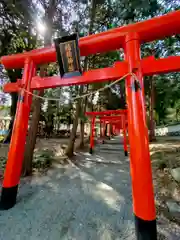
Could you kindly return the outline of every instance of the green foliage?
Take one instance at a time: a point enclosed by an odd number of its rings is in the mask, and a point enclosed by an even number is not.
[[[167,74],[169,75],[165,75],[157,76],[155,79],[155,86],[156,90],[155,97],[155,109],[158,115],[159,119],[159,124],[163,124],[161,123],[167,124],[170,119],[168,119],[168,108],[174,108],[177,112],[178,114],[179,108],[180,91],[179,93],[180,75],[178,74]],[[171,121],[175,121],[177,119],[171,119]]]
[[[7,158],[5,157],[0,157],[0,169],[4,170],[6,165]]]
[[[165,170],[163,169],[167,168],[167,160],[165,159],[161,159],[157,161],[157,168],[160,170]]]
[[[47,168],[51,166],[52,164],[52,162],[54,158],[54,152],[48,149],[46,149],[39,152],[37,152],[34,154],[33,163],[33,168],[35,168],[39,170]]]
[[[141,1],[133,0],[119,0],[91,1],[92,5],[85,1],[79,1],[75,0],[69,1],[63,1],[57,0],[55,5],[56,9],[55,14],[52,19],[53,23],[53,28],[47,30],[58,36],[60,36],[74,32],[74,30],[78,30],[80,37],[84,36],[90,33],[96,33],[108,30],[122,25],[144,20],[179,8],[178,1],[162,0],[163,1],[153,0],[145,0]],[[37,5],[33,0],[27,0],[25,5],[25,0],[19,0],[14,3],[2,0],[0,7],[1,20],[0,25],[1,29],[0,42],[0,55],[23,52],[34,48],[43,44],[41,36],[37,37],[36,25],[35,18],[48,25],[46,17],[43,12],[48,8],[50,1],[36,1]],[[178,120],[180,106],[179,102],[180,96],[179,97],[180,74],[170,74],[162,76],[155,76],[155,108],[157,119],[157,123],[167,122],[168,108],[173,108],[176,113],[176,117]],[[45,97],[50,98],[59,98],[63,104],[53,101],[48,101],[47,110],[42,112],[47,122],[52,121],[58,121],[61,123],[71,124],[74,117],[75,102],[66,101],[67,96],[70,98],[77,96],[80,88],[72,86],[60,89],[52,89],[45,91]],[[142,45],[142,58],[153,55],[158,58],[180,53],[180,49],[179,36],[173,36],[165,39]],[[124,81],[112,87],[112,88],[100,93],[97,104],[93,106],[94,109],[111,109],[124,108],[126,103]],[[123,60],[123,54],[118,50],[112,52],[94,55],[89,57],[88,62],[88,69],[94,69],[112,66],[114,62]],[[8,75],[11,82],[15,82],[17,78],[21,78],[21,70],[9,70]],[[49,64],[46,75],[51,76],[58,74],[57,64]],[[149,100],[149,84],[152,78],[145,78],[145,89],[147,104]],[[88,92],[93,91],[106,85],[106,83],[97,83],[89,86]],[[88,108],[92,109],[92,97],[87,98]],[[92,16],[92,8],[94,11],[94,19],[93,24],[90,24],[90,19]],[[80,118],[86,121],[86,118],[83,117],[83,111],[81,111]],[[88,91],[84,90],[84,94]],[[85,100],[82,104],[83,107]]]

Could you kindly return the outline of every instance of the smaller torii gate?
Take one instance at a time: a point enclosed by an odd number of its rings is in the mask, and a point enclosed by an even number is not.
[[[89,151],[91,155],[93,152],[94,147],[95,127],[96,122],[97,124],[96,117],[100,118],[99,119],[100,127],[100,134],[103,130],[103,138],[104,138],[104,130],[101,125],[101,123],[108,123],[109,125],[109,131],[110,129],[112,124],[114,124],[118,125],[119,130],[121,129],[123,130],[123,134],[124,140],[123,139],[124,146],[124,150],[125,156],[128,156],[127,145],[127,139],[126,135],[127,129],[126,124],[127,126],[127,110],[125,109],[121,110],[111,110],[96,112],[86,112],[86,116],[92,117],[91,118],[91,126],[90,145],[90,149]],[[110,131],[109,133],[109,139],[110,137]],[[103,144],[104,143],[104,139],[103,140]]]
[[[101,120],[99,121],[104,121],[108,123],[109,125],[109,137],[111,137],[111,124],[113,128],[113,126],[116,126],[118,129],[120,133],[120,130],[124,131],[123,132],[123,138],[124,152],[125,156],[128,156],[127,141],[127,125],[126,116],[122,115],[118,115],[120,116],[105,116],[98,118]]]

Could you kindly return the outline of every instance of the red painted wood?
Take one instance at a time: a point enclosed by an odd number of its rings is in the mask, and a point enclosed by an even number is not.
[[[156,59],[152,56],[141,60],[141,64],[142,70],[144,76],[150,76],[156,74],[164,74],[172,72],[179,72],[180,70],[180,56],[172,56],[165,58]]]
[[[119,61],[115,63],[113,67],[91,70],[86,72],[81,76],[70,78],[63,79],[58,76],[49,77],[41,78],[37,76],[32,79],[31,88],[32,90],[36,90],[43,89],[59,87],[76,85],[87,84],[108,81],[114,81],[128,73],[127,67],[127,63]],[[151,57],[145,58],[141,60],[141,65],[142,71],[144,76],[148,76],[156,74],[163,74],[173,72],[180,72],[180,56],[171,56],[166,58],[156,59],[152,56]],[[5,84],[3,88],[4,92],[14,92],[18,91],[18,90],[21,85],[21,80],[19,80],[18,83],[9,83]]]
[[[147,42],[163,38],[167,36],[171,36],[175,34],[180,34],[180,10],[178,10],[167,14],[163,16],[156,17],[145,21],[120,27],[104,32],[84,37],[79,40],[79,44],[81,56],[85,56],[97,53],[110,51],[118,49],[124,45],[125,37],[127,33],[136,32],[139,36],[141,42]],[[26,58],[31,58],[34,62],[34,63],[38,65],[56,61],[56,54],[54,46],[49,46],[49,47],[33,50],[29,52],[25,52],[20,54],[16,54],[9,56],[5,56],[1,58],[2,64],[7,68],[23,68],[24,64]]]
[[[94,112],[86,112],[85,115],[88,116],[101,116],[105,115],[118,114],[123,114],[127,113],[127,110],[125,109],[121,109],[119,110],[109,110],[97,112],[96,111]],[[110,116],[110,118],[115,117],[115,118],[120,116]],[[106,119],[108,116],[105,116]],[[103,118],[102,116],[101,119]]]

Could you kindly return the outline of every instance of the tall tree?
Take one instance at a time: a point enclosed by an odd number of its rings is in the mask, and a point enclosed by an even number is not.
[[[76,105],[76,109],[75,116],[73,122],[73,127],[71,133],[70,138],[66,152],[67,156],[71,157],[72,155],[73,157],[75,138],[76,140],[76,134],[79,121],[79,117],[82,112],[84,113],[86,109],[87,99],[85,99],[84,103],[84,107],[82,106],[83,102],[82,99],[78,99]],[[88,35],[91,34],[92,34],[94,21],[95,19],[97,3],[97,0],[92,0],[91,2],[91,6],[89,10],[90,19],[88,31]],[[84,144],[84,122],[82,118],[81,119],[81,144],[80,142],[81,148]],[[83,71],[87,71],[88,65],[88,57],[85,57]],[[81,96],[84,90],[84,86],[82,84],[79,89],[79,95]]]
[[[22,0],[16,1],[16,5],[12,4],[12,2],[5,1],[1,1],[0,8],[0,26],[1,30],[0,41],[0,56],[6,55],[14,53],[19,53],[25,50],[30,50],[35,47],[36,43],[36,38],[34,35],[30,35],[30,31],[31,25],[29,12],[26,7],[31,5],[31,1],[28,0],[25,7]],[[9,143],[11,138],[13,124],[16,111],[17,100],[18,96],[17,93],[11,93],[11,109],[10,107],[11,122],[10,122],[8,134],[3,142]],[[10,82],[15,82],[22,77],[21,69],[13,69],[11,70],[7,70],[7,76]]]
[[[33,105],[34,107],[32,115],[31,123],[29,128],[28,135],[26,143],[26,147],[25,152],[23,170],[23,175],[31,175],[32,173],[32,164],[34,149],[35,147],[38,128],[39,121],[40,117],[41,107],[41,100],[40,98],[36,98]],[[44,1],[40,1],[44,9],[44,22],[47,29],[46,29],[44,37],[44,45],[46,46],[51,44],[52,37],[53,31],[53,25],[54,17],[56,16],[58,5],[59,5],[61,1],[56,0],[52,0],[46,1],[44,0]],[[40,69],[40,75],[41,77],[45,76],[45,71],[47,70],[47,66],[41,66]],[[39,95],[42,96],[44,92],[40,90]]]

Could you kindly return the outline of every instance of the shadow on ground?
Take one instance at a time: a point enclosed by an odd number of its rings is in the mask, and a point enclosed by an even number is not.
[[[99,146],[93,155],[84,152],[78,153],[74,161],[76,165],[60,166],[56,168],[49,170],[47,174],[43,176],[30,178],[23,181],[20,186],[17,204],[14,208],[7,211],[0,211],[0,240],[43,240],[47,239],[56,240],[62,239],[63,240],[113,240],[124,239],[131,240],[135,239],[134,230],[134,224],[132,211],[131,190],[129,171],[129,159],[124,157],[123,151],[117,149],[118,153],[113,155],[112,152],[104,153]],[[170,240],[178,239],[175,232],[172,238],[169,229],[164,229],[163,235]],[[162,222],[161,228],[165,227]],[[94,160],[99,162],[95,164]]]

